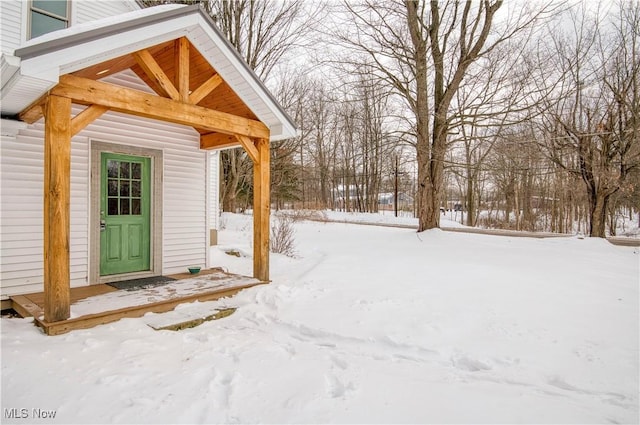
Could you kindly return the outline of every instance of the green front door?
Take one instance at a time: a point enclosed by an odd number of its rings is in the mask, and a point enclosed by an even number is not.
[[[150,270],[150,169],[151,163],[149,158],[102,152],[101,157],[100,237],[100,276]]]

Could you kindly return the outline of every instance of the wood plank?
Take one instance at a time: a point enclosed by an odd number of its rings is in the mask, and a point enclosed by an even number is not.
[[[79,77],[83,77],[93,79],[101,79],[135,66],[136,62],[134,58],[129,54],[119,57],[73,72],[72,74]]]
[[[180,100],[180,95],[178,91],[157,62],[155,60],[147,49],[132,53],[132,55],[138,64],[152,81],[153,80],[161,89],[159,95],[170,98],[174,100]]]
[[[175,41],[175,50],[176,52],[174,56],[176,73],[176,84],[179,94],[179,100],[183,102],[189,102],[189,80],[190,70],[189,53],[190,43],[186,37],[181,37]]]
[[[254,164],[253,170],[254,174],[254,260],[253,268],[254,272],[254,277],[262,281],[269,281],[269,247],[270,219],[270,148],[268,139],[260,139],[256,141],[255,146],[258,152],[258,159]]]
[[[42,307],[34,302],[25,295],[17,295],[11,297],[12,304],[12,308],[22,317],[40,317],[43,313]]]
[[[13,304],[11,300],[12,299],[3,299],[5,300],[0,300],[0,304],[1,310],[13,309]]]
[[[235,136],[226,134],[218,133],[209,133],[201,136],[200,141],[200,149],[222,149],[241,146],[240,142]]]
[[[118,289],[106,284],[97,284],[71,288],[70,293],[70,299],[72,304],[76,302],[90,297],[104,294],[118,290]],[[42,292],[35,293],[23,294],[29,301],[43,308],[44,305],[44,293]]]
[[[30,105],[18,115],[20,120],[24,121],[28,124],[32,124],[36,122],[41,119],[44,115],[44,110],[48,95],[49,94],[45,94]]]
[[[236,137],[255,165],[259,160],[259,154],[258,150],[251,139],[245,136],[237,135],[234,137]]]
[[[235,135],[236,136],[217,133],[207,133],[209,134],[202,135],[200,139],[200,149],[220,149],[241,146],[245,150],[254,164],[258,161],[258,151],[253,141],[249,138],[245,136]]]
[[[214,74],[207,80],[191,93],[189,97],[189,102],[193,104],[197,104],[203,99],[220,85],[223,81],[219,74]]]
[[[207,96],[197,104],[208,109],[221,111],[244,117],[248,119],[259,119],[238,96],[228,84],[223,81],[223,83],[219,85],[211,95]]]
[[[70,264],[69,260],[70,244],[70,177],[71,155],[71,99],[52,95],[47,100],[45,111],[44,170],[44,290],[45,302],[44,309],[45,319],[49,322],[65,320],[70,317]]]
[[[161,301],[140,306],[129,307],[105,312],[88,315],[66,320],[55,322],[34,318],[35,323],[42,328],[49,335],[59,335],[73,330],[90,328],[99,325],[113,322],[125,318],[133,318],[140,317],[149,312],[160,313],[170,311],[180,304],[198,301],[202,302],[215,300],[234,295],[244,289],[263,284],[262,282],[242,285],[236,287],[206,292],[168,300]]]
[[[91,105],[71,119],[71,136],[75,135],[96,119],[108,110],[106,107],[98,105]]]
[[[259,121],[249,119],[226,113],[212,110],[196,105],[183,103],[112,84],[91,80],[70,75],[60,76],[60,84],[53,88],[50,93],[58,96],[67,97],[80,104],[98,104],[120,112],[201,128],[213,132],[242,135],[254,138],[269,138],[269,130],[267,126]]]

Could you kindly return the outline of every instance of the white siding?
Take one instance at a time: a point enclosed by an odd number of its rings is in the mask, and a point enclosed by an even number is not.
[[[0,147],[0,266],[0,279],[3,295],[6,287],[18,284],[25,285],[25,291],[38,289],[43,280],[42,261],[43,244],[42,237],[43,229],[42,210],[43,194],[42,172],[43,154],[41,137],[31,137],[29,131],[24,131],[24,135],[20,135],[18,139],[2,136]]]
[[[220,159],[219,150],[209,151],[209,197],[210,201],[209,210],[209,225],[210,229],[219,229],[219,221],[220,209],[218,199],[219,201],[219,165]]]
[[[123,0],[117,1],[113,0],[109,1],[101,0],[83,0],[72,2],[72,25],[83,23],[111,16],[114,16],[140,9],[140,8],[134,0]]]
[[[71,190],[71,287],[87,285],[89,270],[89,236],[90,140],[163,150],[163,274],[181,272],[191,265],[205,266],[207,245],[206,235],[208,231],[206,196],[206,153],[199,149],[199,134],[192,128],[115,113],[107,112],[72,139]],[[0,280],[3,296],[42,290],[43,276],[43,170],[43,120],[19,132],[15,140],[3,136],[0,152]],[[127,71],[105,80],[140,89],[149,90],[133,73]]]
[[[23,37],[21,33],[22,29],[21,25],[22,17],[22,11],[23,5],[26,6],[26,2],[18,0],[2,0],[0,3],[0,15],[1,19],[0,34],[2,53],[9,54],[13,54],[13,51],[21,44]]]

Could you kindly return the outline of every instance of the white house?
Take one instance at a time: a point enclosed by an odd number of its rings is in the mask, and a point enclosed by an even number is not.
[[[49,300],[49,320],[65,320],[68,288],[180,272],[191,266],[210,267],[208,231],[217,218],[217,149],[242,145],[253,160],[256,179],[256,229],[267,229],[266,237],[260,230],[254,234],[255,255],[254,275],[268,281],[268,215],[269,141],[295,136],[295,125],[202,10],[196,6],[165,5],[142,10],[135,1],[36,1],[1,0],[2,19],[1,94],[2,110],[0,153],[0,279],[2,300],[17,294],[44,291]]]

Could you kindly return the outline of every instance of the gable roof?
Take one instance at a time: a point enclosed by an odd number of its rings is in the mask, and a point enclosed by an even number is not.
[[[216,26],[213,21],[200,6],[162,5],[74,26],[47,34],[29,41],[16,50],[13,57],[2,56],[2,115],[16,115],[57,84],[60,76],[77,71],[144,49],[185,36],[202,56],[215,70],[258,119],[270,128],[271,140],[279,140],[296,136],[295,124]]]

